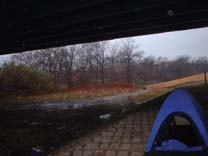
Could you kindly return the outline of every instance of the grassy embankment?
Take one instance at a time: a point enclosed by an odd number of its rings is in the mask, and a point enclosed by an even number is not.
[[[152,84],[146,86],[146,89],[149,89],[150,91],[132,98],[134,100],[144,101],[150,99],[160,96],[172,91],[173,90],[179,88],[186,88],[195,87],[193,86],[199,87],[203,86],[204,80],[204,74],[199,74],[191,76],[190,76],[174,80],[160,83]]]

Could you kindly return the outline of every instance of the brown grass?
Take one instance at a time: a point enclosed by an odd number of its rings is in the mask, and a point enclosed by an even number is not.
[[[27,103],[33,103],[42,102],[61,101],[73,100],[84,99],[89,99],[97,97],[109,96],[120,93],[125,93],[132,92],[139,89],[135,86],[127,83],[110,83],[108,84],[97,84],[84,86],[76,87],[71,88],[55,92],[47,94],[40,95],[24,96],[19,96],[13,97],[9,99],[8,98],[4,99],[1,99],[1,102],[5,101],[7,103],[15,103],[13,102],[22,103],[20,102]]]
[[[55,92],[46,94],[39,95],[25,96],[18,96],[10,98],[1,99],[1,104],[12,103],[37,103],[41,102],[62,101],[72,100],[85,99],[89,99],[97,97],[109,96],[114,95],[120,93],[126,93],[135,91],[142,88],[140,88],[135,86],[127,83],[108,83],[104,84],[94,84],[76,87],[70,88]],[[148,85],[147,84],[146,88],[151,90],[141,95],[134,97],[132,97],[132,99],[145,100],[159,96],[168,92],[175,88],[184,86],[188,86],[196,84],[199,84],[204,81],[204,74],[197,74],[199,75],[195,75],[182,78],[166,82]]]
[[[148,100],[155,98],[156,98],[169,92],[173,89],[170,88],[164,88],[160,89],[154,89],[144,93],[141,95],[140,95],[133,97],[129,98],[132,100],[140,101],[140,102]]]
[[[148,85],[145,87],[148,89],[150,89],[150,91],[144,93],[144,94],[136,96],[137,97],[130,97],[135,100],[143,101],[158,97],[159,96],[163,95],[171,91],[176,88],[181,87],[189,86],[193,86],[201,84],[203,81],[204,83],[204,74],[197,74],[199,75],[195,75],[182,78],[170,81],[159,83]]]
[[[145,87],[153,89],[168,88],[176,87],[181,86],[192,85],[202,83],[204,80],[204,74],[199,74],[191,76],[190,76],[174,80],[160,83],[148,85]]]

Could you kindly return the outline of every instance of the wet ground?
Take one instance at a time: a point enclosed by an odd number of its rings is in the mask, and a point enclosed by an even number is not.
[[[138,111],[142,112],[146,110],[147,106],[151,106],[151,112],[154,107],[153,106],[154,103],[155,109],[161,104],[162,98],[155,99],[153,103],[139,105],[135,104],[129,104],[124,106],[120,105],[104,105],[85,107],[79,109],[69,110],[48,111],[44,110],[1,110],[0,113],[0,143],[0,156],[17,156],[22,155],[27,156],[40,155],[47,155],[47,153],[52,153],[58,149],[75,142],[80,139],[92,134],[101,135],[97,132],[107,129],[104,127],[112,127],[116,131],[118,130],[112,125],[119,123],[124,120],[126,124],[130,121],[128,116],[136,113],[135,118],[139,115]]]
[[[27,156],[39,156],[43,155],[54,156],[88,156],[92,155],[107,156],[138,156],[142,155],[152,124],[165,96],[165,95],[139,105],[134,103],[130,103],[126,105],[112,105],[108,104],[102,105],[95,105],[76,109],[58,110],[57,109],[48,111],[48,110],[33,109],[23,110],[0,110],[0,156],[18,156],[22,155]],[[203,105],[204,109],[208,109],[208,87],[197,87],[195,88],[189,88],[194,95],[200,102]]]
[[[118,121],[99,129],[93,133],[91,133],[73,142],[69,142],[64,146],[52,153],[48,154],[48,156],[143,156],[144,152],[143,152],[150,132],[152,125],[156,115],[156,111],[150,110],[144,111],[135,113],[137,114],[130,115]]]
[[[6,104],[8,105],[2,105],[0,106],[0,110],[46,110],[48,111],[61,110],[76,109],[89,106],[97,105],[101,105],[105,104],[109,105],[114,104],[124,104],[128,103],[128,98],[131,97],[139,95],[143,95],[142,94],[147,92],[151,90],[147,89],[141,89],[139,90],[131,93],[127,93],[117,94],[112,96],[100,97],[91,99],[81,100],[71,100],[59,102],[52,102],[42,103],[30,104],[12,105]]]
[[[48,156],[143,156],[144,150],[146,144],[154,121],[158,111],[161,105],[159,104],[163,101],[162,98],[158,101],[158,99],[153,100],[149,103],[144,104],[143,106],[139,108],[136,112],[121,119],[112,123],[108,124],[94,132],[90,133],[87,135],[80,138],[75,141],[66,143],[67,144],[58,149],[53,152],[49,153]],[[208,100],[208,88],[203,86],[204,87],[189,88],[189,89],[196,99],[199,101],[203,108],[207,110]]]

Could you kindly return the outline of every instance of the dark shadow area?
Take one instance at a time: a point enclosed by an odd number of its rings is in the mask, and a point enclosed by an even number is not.
[[[106,125],[123,118],[130,114],[141,113],[153,111],[156,113],[160,106],[166,95],[164,95],[153,100],[147,103],[137,105],[132,102],[124,106],[122,105],[103,105],[91,106],[75,110],[53,111],[28,110],[22,111],[6,111],[0,110],[0,143],[0,152],[1,156],[9,155],[14,156],[25,155],[23,156],[43,155],[56,149],[68,143],[102,127],[102,126]],[[100,115],[110,114],[110,118],[106,119],[101,119]],[[39,150],[42,152],[34,152]]]
[[[64,144],[67,141],[71,141],[80,137],[86,134],[90,131],[96,130],[97,128],[106,123],[106,121],[99,118],[100,115],[108,113],[113,114],[115,117],[110,120],[112,121],[118,118],[115,114],[121,113],[121,108],[114,106],[102,106],[96,107],[91,107],[77,110],[55,111],[42,111],[38,110],[16,111],[0,111],[0,143],[0,155],[3,156],[10,155],[15,156],[22,155],[26,156],[33,155],[42,155],[47,152],[53,150],[54,148]]]
[[[156,146],[161,146],[162,142],[166,140],[170,140],[172,139],[177,140],[181,142],[189,147],[200,146],[204,144],[200,135],[196,127],[193,123],[188,117],[183,114],[179,114],[175,113],[177,114],[173,114],[166,119],[163,124],[160,130],[155,143]]]

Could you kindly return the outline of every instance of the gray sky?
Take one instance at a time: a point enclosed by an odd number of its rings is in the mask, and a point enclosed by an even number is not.
[[[208,28],[203,28],[199,29],[195,29],[182,31],[178,31],[165,33],[135,37],[134,37],[140,46],[140,50],[144,51],[146,55],[150,55],[158,57],[161,56],[166,57],[172,59],[178,56],[183,55],[188,55],[194,57],[208,56]],[[0,59],[0,64],[3,60],[7,60],[9,58],[6,56],[1,56]]]
[[[158,56],[162,56],[170,58],[173,58],[180,55],[189,55],[194,57],[207,56],[208,56],[208,28],[203,28],[199,29],[195,29],[183,31],[178,31],[166,33],[157,34],[153,35],[148,35],[144,36],[136,37],[137,42],[140,44],[140,48],[148,55]]]
[[[158,57],[160,56],[165,57],[172,59],[179,56],[184,55],[188,55],[192,57],[199,57],[208,56],[208,52],[207,54],[208,48],[208,27],[206,28],[194,29],[182,31],[177,31],[164,33],[134,37],[137,42],[140,46],[140,50],[144,51],[146,56],[150,55]],[[118,41],[122,39],[116,39],[115,41],[120,42]]]

